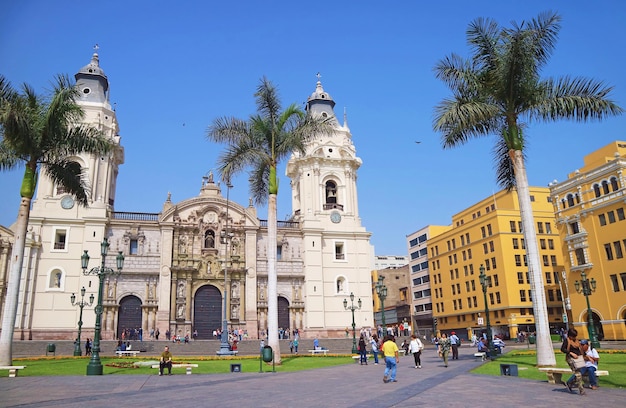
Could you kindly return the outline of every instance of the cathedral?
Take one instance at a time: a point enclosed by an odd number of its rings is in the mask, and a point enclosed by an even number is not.
[[[230,329],[243,330],[251,339],[265,336],[267,328],[267,241],[267,220],[259,219],[252,203],[239,203],[228,200],[228,187],[215,181],[212,173],[204,176],[197,195],[175,203],[168,196],[159,213],[123,212],[115,207],[117,177],[123,177],[124,150],[115,113],[109,101],[109,83],[95,52],[90,62],[74,75],[82,98],[78,102],[85,112],[84,122],[98,128],[116,144],[116,150],[107,157],[76,156],[71,158],[83,168],[91,187],[88,207],[80,206],[44,173],[40,175],[30,217],[15,328],[15,339],[75,339],[80,310],[71,304],[70,297],[85,288],[87,296],[98,296],[99,277],[88,272],[99,265],[115,270],[115,257],[120,253],[124,255],[123,270],[105,275],[102,289],[102,339],[117,339],[125,329],[141,328],[145,336],[153,330],[180,335],[197,332],[197,339],[211,339],[226,317]],[[369,233],[362,225],[358,210],[357,171],[361,166],[345,116],[341,125],[334,112],[335,101],[323,88],[319,79],[306,104],[306,112],[332,118],[335,133],[311,138],[304,155],[295,154],[288,160],[286,174],[290,178],[292,205],[290,221],[278,221],[277,252],[278,327],[298,331],[306,338],[343,336],[352,319],[343,302],[352,293],[362,301],[362,307],[354,312],[356,328],[373,326],[371,271],[374,257]],[[4,303],[12,239],[11,229],[0,227],[0,302]],[[83,336],[90,337],[95,324],[94,307],[86,307],[83,313]],[[85,271],[80,267],[83,254],[89,254],[90,262]],[[101,257],[101,245],[106,238],[109,244],[107,257]]]

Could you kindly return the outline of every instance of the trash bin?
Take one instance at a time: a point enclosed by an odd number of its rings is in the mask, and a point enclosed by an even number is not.
[[[265,363],[273,361],[273,351],[271,347],[272,346],[265,346],[262,351],[262,358]]]
[[[237,372],[241,372],[241,364],[230,364],[230,372],[233,373]]]
[[[517,364],[500,364],[500,375],[503,376],[518,376],[518,368]]]
[[[530,335],[528,338],[529,344],[535,344],[536,342],[536,337],[534,335]]]
[[[47,345],[46,352],[46,356],[48,353],[52,353],[55,354],[56,349],[56,345],[54,343],[50,343]]]

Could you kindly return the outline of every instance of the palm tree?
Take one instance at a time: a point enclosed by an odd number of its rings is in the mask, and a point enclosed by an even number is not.
[[[524,159],[525,136],[526,124],[534,120],[548,122],[564,119],[571,119],[581,122],[620,114],[623,110],[607,97],[613,88],[591,79],[567,77],[542,79],[540,75],[554,48],[560,28],[560,16],[552,12],[546,12],[528,22],[514,23],[512,28],[501,28],[494,20],[479,18],[469,24],[467,37],[472,53],[471,58],[466,60],[454,54],[442,59],[435,67],[436,77],[444,82],[451,89],[453,96],[440,102],[435,108],[434,129],[442,134],[443,148],[450,148],[465,144],[469,139],[492,135],[497,136],[495,155],[498,183],[505,188],[517,188],[526,246],[537,334],[537,361],[539,366],[552,366],[556,363],[550,337],[543,281]]]
[[[315,135],[332,132],[332,126],[329,120],[314,117],[307,115],[293,103],[283,111],[277,90],[267,78],[263,77],[254,95],[256,99],[257,113],[246,120],[229,117],[217,118],[207,129],[207,138],[212,141],[229,145],[218,159],[220,178],[228,183],[234,175],[246,169],[249,169],[251,195],[256,204],[268,204],[268,246],[267,251],[268,273],[268,344],[275,351],[275,362],[280,364],[281,360],[278,338],[277,274],[276,269],[277,239],[277,209],[276,202],[278,191],[277,164],[294,152],[305,153],[306,142]]]
[[[89,188],[86,177],[70,157],[82,153],[102,155],[112,151],[113,144],[100,134],[98,130],[80,123],[84,115],[83,110],[76,102],[80,94],[67,76],[58,74],[51,93],[48,97],[39,96],[29,85],[24,84],[19,92],[14,89],[4,77],[0,76],[0,170],[12,170],[24,164],[25,171],[20,192],[21,200],[15,230],[15,239],[11,257],[11,264],[3,313],[2,328],[0,335],[0,365],[12,365],[12,343],[17,307],[20,281],[31,202],[36,186],[38,174],[42,171],[56,183],[64,187],[66,192],[73,195],[81,205],[87,205]]]

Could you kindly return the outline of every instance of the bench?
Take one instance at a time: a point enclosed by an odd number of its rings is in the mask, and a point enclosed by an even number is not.
[[[570,368],[543,367],[538,369],[541,372],[545,372],[547,376],[549,384],[563,384],[562,376],[565,375],[571,376],[572,372]],[[596,376],[608,376],[609,372],[606,370],[596,370]],[[583,378],[584,384],[588,385],[589,379],[587,375],[584,375]]]
[[[313,355],[318,354],[322,354],[326,355],[329,350],[327,349],[316,349],[312,350],[307,350]]]
[[[172,369],[175,368],[186,368],[186,374],[191,376],[192,372],[192,368],[197,368],[199,364],[172,364]],[[151,366],[154,370],[154,368],[158,369],[160,368],[160,364],[155,364]]]
[[[141,352],[138,350],[119,350],[114,353],[119,356],[131,356],[135,357]]]
[[[0,370],[8,370],[9,372],[9,378],[12,378],[17,377],[18,373],[19,370],[25,368],[25,366],[0,366]]]
[[[480,361],[485,361],[487,356],[486,352],[476,352],[478,353],[474,353],[474,357],[479,358],[482,360]]]

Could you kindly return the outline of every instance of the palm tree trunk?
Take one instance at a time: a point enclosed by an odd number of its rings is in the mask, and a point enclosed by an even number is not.
[[[268,246],[267,251],[268,273],[268,344],[274,351],[275,364],[281,364],[281,355],[279,345],[278,332],[277,279],[276,261],[277,243],[277,194],[270,194],[268,204]]]
[[[537,363],[538,367],[555,366],[556,362],[550,335],[545,293],[534,220],[530,197],[528,181],[522,151],[514,150],[511,155],[515,172],[516,183],[526,249],[532,295],[536,332]]]
[[[0,336],[0,365],[12,365],[12,343],[14,332],[19,294],[19,289],[21,278],[21,271],[23,263],[28,221],[29,221],[31,198],[27,197],[22,197],[19,209],[15,233],[15,240],[11,256],[11,265],[10,273],[7,284],[7,292],[4,306],[1,331]]]

